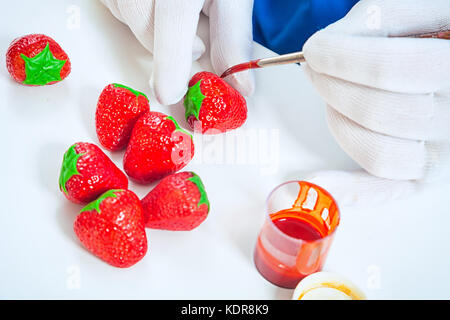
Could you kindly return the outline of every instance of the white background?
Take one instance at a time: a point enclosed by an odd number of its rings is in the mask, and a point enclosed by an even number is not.
[[[142,261],[128,269],[117,269],[106,264],[82,248],[72,230],[72,225],[80,206],[68,202],[58,189],[58,178],[63,152],[76,141],[98,142],[95,132],[94,117],[97,99],[103,87],[112,82],[122,83],[149,94],[148,82],[152,66],[152,57],[137,41],[126,26],[117,21],[98,1],[11,1],[0,13],[0,51],[4,54],[13,38],[30,33],[44,33],[57,40],[70,57],[73,69],[69,77],[57,85],[42,87],[26,87],[11,81],[4,64],[0,68],[0,125],[2,142],[0,162],[0,298],[77,298],[226,299],[289,299],[292,291],[275,287],[263,279],[253,266],[252,251],[264,214],[264,201],[271,189],[286,180],[300,179],[307,174],[320,169],[354,169],[358,166],[339,148],[328,131],[324,116],[324,105],[297,65],[255,71],[257,91],[248,101],[249,113],[247,122],[239,133],[279,134],[275,142],[258,143],[255,147],[263,153],[256,157],[256,163],[237,163],[237,159],[224,145],[224,136],[218,136],[206,141],[203,150],[196,150],[196,156],[186,169],[196,171],[205,183],[211,203],[211,211],[207,220],[193,232],[174,232],[147,230],[149,251]],[[365,209],[341,208],[341,223],[324,269],[346,276],[358,285],[371,299],[450,298],[450,242],[448,238],[450,186],[443,184],[425,188],[410,198]],[[181,105],[160,106],[151,97],[151,110],[161,111],[173,116],[186,128]],[[153,186],[137,186],[131,182],[130,188],[142,198]],[[193,72],[210,68],[207,54],[193,67]],[[265,57],[273,54],[256,44],[254,57]],[[123,152],[108,153],[121,169]],[[71,17],[78,9],[80,13],[79,25],[72,25]],[[207,32],[201,32],[202,38],[207,38]],[[205,30],[204,20],[199,29]]]

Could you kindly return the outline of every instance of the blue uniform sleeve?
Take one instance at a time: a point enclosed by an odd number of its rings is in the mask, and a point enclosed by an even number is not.
[[[342,18],[359,0],[254,0],[253,19],[253,36],[255,41],[277,53],[281,54],[293,52],[301,50],[304,43],[309,37],[317,31]]]

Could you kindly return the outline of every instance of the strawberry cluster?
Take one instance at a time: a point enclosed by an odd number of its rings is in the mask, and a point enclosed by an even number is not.
[[[74,223],[74,231],[81,242],[90,252],[111,265],[123,268],[132,266],[145,256],[148,246],[145,227],[156,229],[185,231],[194,229],[207,218],[210,206],[203,182],[198,175],[192,172],[177,172],[187,165],[194,156],[194,145],[192,136],[180,127],[174,118],[160,112],[150,111],[149,100],[145,94],[124,85],[113,83],[106,86],[99,96],[95,117],[97,137],[101,145],[110,152],[126,149],[123,159],[124,174],[98,146],[92,143],[78,142],[69,147],[64,155],[59,178],[59,188],[69,201],[86,205],[80,212]],[[216,75],[206,72],[200,72],[191,79],[184,101],[186,119],[191,129],[204,133],[219,133],[240,127],[246,121],[247,111],[245,99],[233,88]],[[32,34],[14,40],[7,51],[6,60],[7,68],[13,79],[24,85],[35,86],[50,85],[61,81],[70,74],[71,64],[67,55],[53,39],[41,34]],[[128,188],[128,177],[138,183],[146,184],[161,181],[141,200]]]
[[[68,199],[77,203],[90,203],[81,210],[74,223],[74,230],[83,245],[91,252],[111,265],[118,267],[128,267],[133,265],[144,257],[147,251],[147,236],[144,227],[168,230],[190,230],[201,224],[207,217],[209,210],[209,201],[203,184],[199,176],[192,172],[177,172],[189,163],[194,154],[194,143],[191,135],[180,127],[174,118],[159,112],[150,111],[149,101],[146,95],[129,87],[115,83],[107,85],[102,91],[98,100],[95,119],[97,136],[102,146],[111,151],[126,149],[123,160],[123,164],[126,175],[117,167],[99,147],[91,143],[78,142],[71,146],[64,155],[59,184],[61,190]],[[135,182],[145,184],[163,180],[141,200],[128,188],[127,176]]]

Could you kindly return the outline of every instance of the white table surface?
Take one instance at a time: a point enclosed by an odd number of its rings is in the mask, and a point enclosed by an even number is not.
[[[79,141],[98,142],[95,132],[94,115],[98,96],[105,85],[116,81],[150,94],[148,82],[152,66],[152,57],[137,41],[126,26],[117,21],[98,1],[16,1],[1,9],[0,51],[4,54],[12,39],[30,33],[44,33],[56,39],[70,56],[73,68],[69,77],[57,85],[42,87],[26,87],[11,81],[4,64],[0,69],[0,124],[2,143],[0,196],[0,298],[119,299],[288,299],[293,291],[274,287],[260,276],[253,265],[252,252],[264,214],[264,201],[270,190],[280,183],[292,179],[300,179],[310,172],[322,169],[354,169],[358,167],[337,145],[328,131],[324,117],[324,104],[296,64],[256,71],[256,93],[248,100],[249,114],[247,123],[237,133],[253,135],[263,139],[267,135],[275,140],[253,144],[256,156],[252,161],[251,154],[232,152],[223,135],[207,138],[186,170],[195,170],[205,182],[211,203],[211,211],[207,220],[193,232],[174,232],[147,230],[149,251],[142,261],[127,270],[109,266],[81,247],[71,227],[80,206],[68,202],[58,189],[58,177],[63,154],[72,143]],[[362,288],[370,299],[450,299],[450,242],[448,237],[450,184],[439,184],[422,190],[413,197],[365,209],[341,208],[341,223],[324,269],[346,276]],[[186,128],[181,105],[160,106],[151,98],[151,109],[171,114]],[[193,72],[211,68],[206,54],[193,68]],[[152,188],[131,183],[130,188],[142,197]],[[271,56],[271,52],[256,44],[255,57]],[[121,169],[123,152],[108,153]],[[72,25],[72,16],[79,9],[80,25]],[[204,20],[199,29],[205,30]]]

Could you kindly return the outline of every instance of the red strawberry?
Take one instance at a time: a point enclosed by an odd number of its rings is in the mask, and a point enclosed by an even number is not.
[[[202,223],[206,218],[208,214],[210,205],[208,199],[204,186],[199,176],[192,172],[182,172],[170,175],[161,180],[159,184],[141,201],[144,211],[144,219],[146,222],[146,227],[158,229],[173,230],[192,230]]]
[[[128,190],[109,190],[103,194],[96,200],[90,203],[81,210],[74,223],[74,231],[83,245],[91,252],[106,262],[116,267],[126,268],[133,265],[143,258],[147,251],[147,241],[144,224],[142,206],[137,196],[132,192]]]
[[[185,112],[186,119],[192,129],[199,132],[206,133],[219,133],[238,128],[244,123],[247,117],[247,108],[245,99],[241,94],[222,79],[213,73],[207,72],[199,72],[192,77],[189,83],[189,88],[184,100]]]
[[[139,118],[134,127],[124,157],[124,169],[127,174],[136,181],[140,183],[148,183],[152,182],[177,171],[184,167],[192,158],[194,154],[194,146],[192,136],[184,130],[180,128],[175,119],[162,113],[156,112],[148,112]]]
[[[11,43],[6,55],[6,64],[9,72],[15,81],[25,85],[36,86],[53,84],[62,80],[71,72],[71,64],[67,55],[55,40],[43,34],[31,34],[16,39]]]
[[[103,89],[98,101],[96,113],[96,129],[98,138],[103,147],[112,151],[119,150],[126,147],[132,132],[133,127],[137,120],[141,115],[149,110],[149,102],[147,96],[141,92],[132,89],[126,86],[114,83],[107,86]]]
[[[60,189],[68,199],[76,203],[86,203],[96,199],[100,195],[108,190],[117,188],[124,189],[128,188],[128,181],[125,175],[108,157],[100,148],[91,143],[84,143],[80,142],[72,145],[66,152],[64,156],[59,179],[59,183]]]

